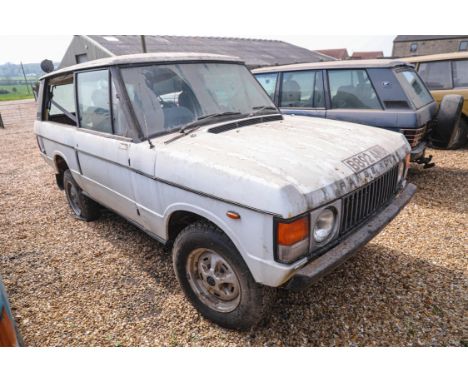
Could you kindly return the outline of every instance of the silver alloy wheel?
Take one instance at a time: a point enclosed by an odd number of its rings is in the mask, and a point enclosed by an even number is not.
[[[186,265],[186,271],[189,283],[192,289],[203,303],[213,310],[226,313],[234,310],[239,305],[241,292],[239,280],[236,274],[225,258],[214,251],[202,247],[191,252],[188,257]]]
[[[77,216],[81,216],[81,209],[79,206],[80,202],[79,201],[79,195],[78,191],[74,185],[72,183],[68,182],[67,187],[67,193],[70,205],[72,209]]]

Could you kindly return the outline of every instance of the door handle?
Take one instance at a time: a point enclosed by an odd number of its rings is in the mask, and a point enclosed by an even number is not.
[[[129,146],[129,144],[125,143],[121,143],[120,142],[119,149],[124,150],[128,150]]]

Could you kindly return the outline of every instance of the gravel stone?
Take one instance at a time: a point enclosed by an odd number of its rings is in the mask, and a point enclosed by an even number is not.
[[[64,193],[56,187],[53,172],[41,158],[29,122],[0,129],[0,270],[11,298],[12,308],[27,346],[35,346],[459,346],[468,344],[467,316],[468,236],[468,148],[455,151],[429,150],[438,166],[425,171],[413,165],[408,178],[418,186],[417,193],[411,202],[392,223],[353,258],[315,285],[301,292],[278,291],[278,300],[267,320],[248,332],[237,332],[223,329],[202,318],[186,300],[176,281],[170,255],[161,245],[117,215],[106,211],[98,221],[88,223],[75,219],[68,208]]]

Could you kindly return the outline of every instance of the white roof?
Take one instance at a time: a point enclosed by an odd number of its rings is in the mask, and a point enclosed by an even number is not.
[[[276,71],[291,71],[298,70],[319,69],[362,68],[387,68],[391,67],[409,65],[407,62],[391,59],[373,59],[371,60],[349,60],[308,63],[266,67],[253,70],[254,73],[266,73]]]
[[[44,75],[41,79],[60,74],[72,72],[77,70],[81,70],[118,65],[145,63],[187,62],[198,61],[216,61],[236,63],[244,63],[241,59],[237,57],[206,53],[185,53],[187,52],[175,53],[171,52],[169,53],[148,53],[114,56],[97,60],[90,61],[60,69]]]

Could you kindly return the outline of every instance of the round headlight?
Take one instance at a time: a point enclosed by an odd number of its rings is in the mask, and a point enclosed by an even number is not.
[[[398,181],[399,183],[402,179],[404,175],[405,168],[405,164],[404,161],[401,161],[398,166]]]
[[[313,231],[313,237],[316,242],[322,242],[331,236],[334,230],[336,219],[336,214],[335,210],[330,208],[325,208],[319,215],[316,220],[315,225]]]

